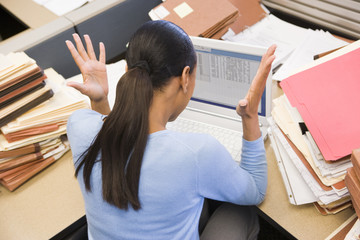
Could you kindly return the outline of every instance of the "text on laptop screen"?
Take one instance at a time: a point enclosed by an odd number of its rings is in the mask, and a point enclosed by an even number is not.
[[[196,85],[192,99],[192,100],[232,109],[236,108],[238,101],[246,96],[247,92],[260,64],[261,59],[261,55],[256,55],[220,49],[207,46],[201,46],[194,42],[194,46],[197,56],[197,62]],[[259,115],[265,116],[265,91],[258,109]],[[212,42],[216,43],[213,39],[208,42]]]

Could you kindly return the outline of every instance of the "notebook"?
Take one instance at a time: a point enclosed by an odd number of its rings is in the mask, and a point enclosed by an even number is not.
[[[235,110],[239,100],[245,97],[260,64],[262,55],[266,52],[266,48],[238,43],[197,37],[191,37],[197,56],[197,71],[195,89],[192,97],[186,109],[180,114],[179,119],[174,122],[168,124],[168,129],[173,129],[173,127],[180,119],[188,119],[218,127],[222,129],[227,129],[238,132],[242,137],[242,126],[241,119],[238,115]],[[268,124],[266,118],[270,116],[271,112],[271,74],[269,74],[267,81],[266,87],[261,100],[258,111],[260,126],[264,140],[267,136],[267,128]],[[240,161],[236,154],[232,154],[236,161]],[[224,144],[231,153],[232,147],[228,147]]]

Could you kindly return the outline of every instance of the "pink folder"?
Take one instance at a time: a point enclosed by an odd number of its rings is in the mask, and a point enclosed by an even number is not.
[[[283,90],[292,105],[297,108],[311,134],[325,159],[329,161],[337,160],[347,155],[351,154],[352,150],[360,147],[360,48],[350,52],[316,66],[291,76],[280,83]]]

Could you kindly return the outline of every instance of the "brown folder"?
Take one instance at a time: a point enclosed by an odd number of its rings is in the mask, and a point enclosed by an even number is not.
[[[8,170],[33,161],[41,159],[44,156],[39,152],[35,153],[28,154],[17,158],[15,158],[10,160],[3,163],[0,163],[0,172],[6,171]]]
[[[0,151],[0,158],[7,158],[16,157],[22,155],[23,155],[40,151],[41,148],[39,143],[34,143],[20,148],[12,149],[14,150],[4,151]]]
[[[53,92],[51,89],[49,89],[43,93],[38,97],[34,99],[33,98],[30,102],[26,102],[22,103],[20,107],[12,110],[11,111],[9,114],[5,114],[5,116],[1,116],[0,123],[0,127],[1,127],[18,117],[29,110],[35,107],[52,97],[54,93]],[[12,108],[12,106],[10,105],[6,107]],[[2,111],[1,109],[0,113]]]
[[[0,172],[0,179],[4,178],[10,175],[16,174],[17,172],[21,172],[23,170],[27,169],[35,164],[36,164],[41,161],[45,159],[42,158],[41,159],[30,162],[8,170]]]
[[[345,179],[345,182],[351,196],[352,202],[358,217],[360,217],[360,182],[358,177],[353,167],[352,167],[348,169]]]
[[[17,90],[18,89],[36,80],[45,76],[43,72],[41,71],[42,72],[37,72],[23,79],[15,84],[8,87],[0,91],[0,97],[2,97]],[[45,79],[47,78],[43,78],[43,80]]]
[[[2,172],[2,175],[1,179],[6,182],[9,182],[19,176],[25,173],[35,165],[39,163],[44,160],[44,158],[40,158],[40,159],[33,161],[23,165],[21,165],[17,167],[7,171]]]
[[[7,134],[4,134],[4,136],[9,143],[17,141],[28,138],[33,136],[50,132],[55,131],[59,129],[59,124],[55,123],[53,124],[45,125],[37,127],[27,129],[20,131],[15,132]]]
[[[353,165],[354,169],[355,172],[359,179],[360,179],[360,149],[356,149],[352,151],[351,157],[351,161]]]
[[[35,92],[45,86],[45,82],[43,80],[45,79],[39,79],[39,82],[32,83],[17,91],[12,92],[8,94],[1,98],[0,99],[0,109],[4,108],[9,105],[34,92]]]
[[[22,171],[22,174],[19,175],[9,181],[5,181],[4,179],[0,179],[1,184],[8,189],[8,190],[13,191],[16,189],[32,177],[50,165],[56,161],[55,157],[50,157],[30,167],[25,170]]]
[[[170,13],[166,16],[160,18],[174,23],[181,27],[188,35],[197,36],[210,37],[216,33],[215,29],[220,30],[222,26],[226,25],[226,20],[228,20],[238,16],[238,9],[227,0],[194,0],[190,1],[178,0],[169,0],[161,4],[153,9],[153,12],[157,12],[161,9],[166,8],[164,9]]]
[[[229,0],[239,11],[239,16],[237,19],[230,27],[234,32],[236,34],[253,25],[265,17],[267,14],[261,6],[260,1],[256,0]]]
[[[349,201],[347,202],[346,202],[341,205],[337,206],[333,208],[330,208],[322,207],[316,202],[313,203],[315,207],[318,211],[320,214],[325,215],[335,214],[348,208],[351,207],[351,202]]]
[[[355,223],[358,219],[357,217],[351,216],[348,220],[343,223],[340,227],[333,232],[334,234],[331,238],[327,238],[325,239],[334,240],[344,240],[346,236],[352,228],[353,227]]]
[[[36,74],[41,73],[41,71],[40,67],[36,66],[30,67],[30,70],[28,71],[23,70],[24,72],[20,74],[14,74],[17,76],[12,78],[11,77],[7,77],[12,79],[9,80],[0,82],[0,91],[2,91],[18,83],[23,81],[28,78]]]

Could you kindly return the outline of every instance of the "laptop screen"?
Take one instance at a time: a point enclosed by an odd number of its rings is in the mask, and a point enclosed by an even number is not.
[[[197,56],[197,67],[196,84],[193,96],[192,101],[200,102],[230,109],[235,109],[239,100],[245,97],[250,86],[251,82],[255,75],[260,64],[261,58],[266,50],[265,48],[224,41],[195,37],[191,37]],[[266,116],[266,90],[264,93],[258,111],[260,116]]]

